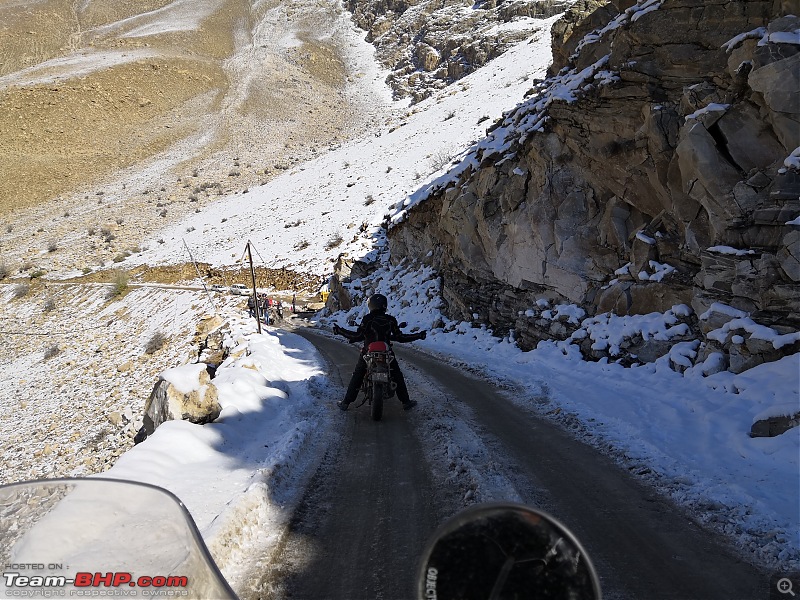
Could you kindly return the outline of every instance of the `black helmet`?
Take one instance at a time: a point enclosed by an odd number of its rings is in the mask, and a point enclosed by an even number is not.
[[[368,307],[370,312],[380,311],[385,312],[388,306],[388,302],[387,297],[381,294],[378,293],[371,295],[368,301]]]

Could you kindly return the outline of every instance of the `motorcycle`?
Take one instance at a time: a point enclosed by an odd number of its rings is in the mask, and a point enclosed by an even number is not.
[[[203,599],[237,599],[211,557],[192,518],[179,499],[166,490],[148,484],[111,479],[89,478],[43,480],[0,485],[0,597],[104,596],[172,596]],[[483,504],[460,512],[439,528],[429,542],[420,563],[416,585],[418,600],[497,600],[509,598],[583,600],[601,600],[599,583],[591,562],[575,537],[565,527],[545,513],[517,504]]]
[[[398,384],[392,380],[392,364],[396,359],[389,342],[381,341],[375,341],[369,343],[361,357],[365,362],[366,368],[360,390],[364,395],[364,399],[357,407],[363,406],[366,402],[370,403],[372,420],[378,421],[382,419],[384,401],[394,396]],[[364,335],[360,332],[349,331],[333,324],[333,333],[346,337],[351,342],[364,340]],[[423,331],[415,334],[403,334],[398,331],[398,336],[391,339],[402,342],[407,342],[425,338],[427,333]],[[401,329],[407,326],[407,323],[403,322],[398,324]],[[406,403],[407,408],[412,406],[416,403]],[[389,334],[385,330],[384,335]]]
[[[365,402],[370,401],[371,419],[378,421],[382,419],[384,401],[394,396],[397,385],[391,378],[391,364],[395,359],[388,344],[384,342],[379,341],[370,343],[363,357],[368,368],[362,384],[362,391],[365,397],[360,406]]]

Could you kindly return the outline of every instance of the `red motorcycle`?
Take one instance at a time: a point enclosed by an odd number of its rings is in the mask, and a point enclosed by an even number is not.
[[[391,363],[395,358],[387,342],[377,341],[369,344],[367,351],[363,356],[367,366],[367,371],[362,384],[362,388],[365,398],[361,405],[368,401],[370,403],[372,420],[379,421],[382,417],[384,400],[391,398],[394,394],[397,386],[391,379]]]

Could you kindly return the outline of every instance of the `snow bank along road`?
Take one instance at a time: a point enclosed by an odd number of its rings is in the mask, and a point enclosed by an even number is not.
[[[474,501],[510,500],[540,507],[564,522],[584,544],[598,571],[606,598],[693,599],[747,599],[769,597],[769,577],[740,559],[717,535],[701,528],[668,501],[640,483],[614,463],[540,415],[519,408],[495,386],[417,352],[396,347],[412,394],[421,402],[413,412],[404,413],[397,402],[391,401],[381,422],[371,422],[366,406],[343,413],[339,439],[322,462],[295,516],[280,556],[255,585],[252,597],[278,596],[288,598],[411,599],[416,566],[428,536],[443,519]],[[315,344],[329,364],[330,376],[345,386],[357,358],[357,348],[306,330],[297,331]]]

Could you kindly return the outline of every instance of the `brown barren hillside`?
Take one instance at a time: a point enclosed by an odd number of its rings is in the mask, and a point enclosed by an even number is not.
[[[235,22],[241,24],[247,15],[246,2],[231,0],[199,22],[196,31],[158,33],[159,11],[146,15],[169,2],[120,3],[104,2],[86,3],[83,12],[76,11],[77,2],[14,3],[0,9],[0,22],[4,23],[0,50],[3,60],[0,70],[10,84],[0,87],[0,172],[8,174],[0,180],[0,210],[27,208],[101,179],[110,171],[135,164],[162,151],[196,131],[198,113],[212,112],[228,84],[220,62],[234,51]],[[152,26],[152,35],[136,33],[149,22]],[[74,71],[75,57],[82,57],[78,69]],[[132,14],[133,6],[141,16]]]
[[[202,101],[197,97],[211,90],[220,91],[225,87],[225,77],[219,66],[209,61],[167,60],[154,58],[93,73],[77,81],[10,88],[0,93],[0,104],[3,108],[0,120],[0,170],[12,176],[0,179],[0,194],[4,209],[17,209],[40,203],[84,185],[96,183],[111,171],[130,166],[164,151],[177,141],[196,132],[198,124],[182,111],[190,102],[208,110],[213,109],[215,95],[208,96]]]
[[[362,130],[347,83],[359,77],[348,68],[348,50],[341,9],[317,0],[254,3],[244,0],[157,1],[126,3],[98,0],[86,2],[46,1],[0,3],[0,261],[9,275],[94,269],[137,251],[148,235],[219,197],[262,183],[288,166],[312,156]]]

